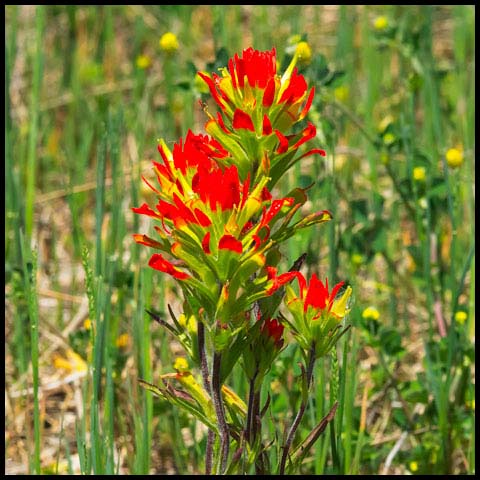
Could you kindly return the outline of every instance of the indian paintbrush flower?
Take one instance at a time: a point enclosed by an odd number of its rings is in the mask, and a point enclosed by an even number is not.
[[[279,245],[303,228],[331,220],[332,216],[327,210],[304,214],[308,205],[307,188],[295,188],[280,198],[274,192],[275,183],[297,162],[308,155],[326,153],[318,148],[305,148],[308,143],[316,138],[316,127],[305,119],[313,102],[314,93],[296,67],[297,63],[309,63],[311,51],[307,43],[301,41],[297,44],[293,59],[282,76],[277,71],[276,50],[260,51],[250,48],[230,59],[227,66],[211,76],[204,72],[198,72],[198,77],[208,89],[220,110],[214,116],[207,112],[206,135],[189,132],[169,149],[163,139],[157,145],[162,162],[153,162],[154,178],[142,178],[150,193],[149,200],[132,210],[136,213],[153,219],[155,234],[134,233],[134,241],[153,250],[148,263],[151,268],[170,275],[181,288],[184,296],[183,312],[177,318],[169,307],[173,325],[147,311],[176,338],[184,348],[189,358],[177,357],[174,364],[175,373],[161,374],[162,388],[141,381],[143,386],[192,414],[209,428],[206,458],[206,473],[211,472],[214,452],[216,473],[225,473],[232,438],[246,438],[251,447],[260,439],[260,391],[264,377],[288,340],[284,330],[289,330],[309,357],[305,397],[310,386],[314,359],[328,353],[343,332],[341,323],[348,312],[347,304],[352,291],[349,286],[340,294],[343,281],[331,289],[314,275],[308,284],[299,270],[305,255],[299,258],[288,272],[280,273],[278,266],[281,258]],[[224,383],[237,361],[242,361],[250,388],[248,408]],[[160,39],[160,47],[170,54],[179,48],[175,34],[167,33]],[[290,429],[284,449],[280,471],[284,471],[287,457],[298,423]],[[284,296],[292,321],[276,313]],[[189,366],[199,367],[202,377],[199,383]],[[296,277],[300,288],[298,296],[290,284]],[[218,448],[213,449],[215,434],[219,437]],[[306,406],[302,407],[297,417],[299,422]]]
[[[275,227],[274,235],[280,235],[290,227],[284,220],[278,228],[275,224],[298,204],[293,197],[274,199],[266,186],[268,178],[264,178],[255,186],[251,186],[249,177],[241,182],[236,165],[221,166],[230,154],[213,139],[206,135],[195,135],[189,131],[185,140],[175,144],[172,153],[162,141],[158,147],[164,164],[153,162],[159,186],[155,186],[145,179],[144,181],[158,197],[158,203],[153,207],[145,203],[132,211],[158,220],[158,224],[154,227],[159,237],[155,238],[142,234],[133,235],[136,242],[164,252],[153,254],[148,265],[188,284],[195,290],[200,300],[210,306],[210,312],[222,306],[224,319],[231,313],[230,309],[240,310],[254,299],[271,294],[266,287],[271,278],[261,275],[254,282],[248,282],[248,278],[265,263],[265,254],[274,243],[270,238]],[[315,222],[322,221],[316,217]]]
[[[300,292],[297,296],[290,285],[286,286],[285,304],[295,320],[290,324],[299,344],[307,351],[314,342],[317,358],[327,354],[343,332],[341,328],[341,323],[349,310],[347,305],[352,292],[351,287],[347,287],[337,299],[337,295],[345,282],[337,283],[330,292],[327,278],[325,284],[313,273],[308,285],[305,278],[301,273],[297,272],[296,277],[298,281]]]
[[[305,156],[316,153],[325,156],[325,152],[320,149],[312,149],[299,156],[295,156],[299,147],[316,136],[316,128],[311,122],[299,133],[287,135],[287,130],[306,117],[314,98],[314,87],[309,92],[304,78],[295,67],[299,57],[296,53],[286,71],[281,77],[276,72],[276,50],[261,52],[249,48],[243,51],[242,56],[235,55],[228,63],[228,68],[221,69],[221,76],[215,73],[211,77],[202,73],[198,73],[207,84],[213,97],[220,109],[216,117],[211,115],[206,125],[206,131],[216,138],[226,149],[231,151],[242,179],[251,174],[254,179],[259,175],[270,175],[270,188],[288,168]]]

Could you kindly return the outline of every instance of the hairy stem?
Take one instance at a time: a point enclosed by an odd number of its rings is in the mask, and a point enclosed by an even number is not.
[[[298,428],[305,412],[307,405],[307,399],[302,399],[300,408],[288,433],[287,438],[283,447],[283,451],[279,471],[279,475],[284,475],[286,463],[288,456],[289,451]],[[306,385],[307,391],[311,388],[310,387],[313,375],[313,370],[315,359],[315,344],[313,341],[311,348],[309,352],[309,356],[306,374],[307,386]],[[303,394],[302,397],[306,397]]]
[[[219,460],[219,467],[217,470],[217,474],[224,474],[226,468],[229,451],[229,433],[226,421],[224,408],[221,393],[220,371],[221,363],[221,353],[215,352],[213,358],[212,381],[212,394],[219,430],[220,439]]]
[[[261,436],[261,428],[260,403],[260,389],[254,393],[253,412],[252,424],[253,432],[253,442],[256,442],[257,437]],[[262,475],[266,474],[265,469],[265,453],[263,450],[263,446],[261,443],[260,448],[260,454],[256,460],[255,467],[256,475]]]
[[[246,427],[245,438],[251,445],[254,440],[253,436],[254,408],[255,383],[257,371],[251,380],[250,379],[248,405]]]
[[[205,349],[205,329],[204,324],[200,321],[198,324],[198,343],[201,371],[204,387],[207,392],[212,396],[212,390],[209,378],[208,364]],[[214,434],[213,430],[209,429],[208,432],[206,448],[205,469],[205,474],[210,476],[212,468]]]

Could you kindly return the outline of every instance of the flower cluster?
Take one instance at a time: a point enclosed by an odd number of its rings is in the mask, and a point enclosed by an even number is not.
[[[297,49],[292,61],[282,76],[277,74],[276,50],[261,52],[250,48],[233,57],[219,73],[198,72],[198,78],[204,81],[219,109],[215,116],[205,110],[209,118],[205,126],[206,134],[195,134],[190,131],[170,149],[162,139],[157,147],[162,161],[152,163],[157,182],[142,179],[157,199],[154,205],[144,203],[132,211],[154,220],[154,235],[134,233],[134,241],[153,249],[148,265],[174,278],[182,289],[185,298],[184,311],[178,319],[173,316],[174,326],[153,316],[177,337],[192,360],[202,371],[203,385],[195,379],[185,359],[175,361],[176,374],[162,375],[165,388],[154,387],[143,382],[144,386],[193,413],[220,437],[218,474],[225,471],[230,431],[235,431],[253,445],[255,437],[259,435],[256,423],[259,393],[262,380],[287,341],[287,330],[305,352],[314,350],[315,358],[327,354],[343,332],[341,327],[351,292],[350,286],[337,298],[342,282],[331,289],[314,275],[308,284],[300,270],[301,262],[287,272],[279,273],[280,244],[303,228],[329,221],[332,215],[325,210],[301,217],[300,208],[307,200],[306,189],[296,188],[284,196],[277,197],[273,187],[289,168],[307,155],[326,155],[322,149],[305,147],[316,137],[316,126],[305,120],[314,99],[314,89],[308,89],[306,81],[296,68],[297,61],[310,59],[311,53],[304,45]],[[241,358],[251,391],[249,407],[223,384],[234,364]],[[283,296],[291,318],[287,319],[279,310]],[[300,286],[298,296],[290,284],[295,278]],[[213,353],[210,374],[207,352]],[[173,379],[184,388],[180,391],[171,383]]]
[[[249,174],[256,179],[263,175],[270,177],[269,186],[272,187],[285,172],[295,163],[306,156],[316,153],[325,156],[325,151],[320,149],[312,149],[300,155],[297,154],[299,147],[316,136],[316,128],[310,121],[300,133],[286,135],[287,130],[305,118],[312,104],[314,93],[314,87],[309,91],[304,77],[299,74],[293,61],[281,78],[276,71],[276,50],[260,52],[250,48],[243,52],[242,58],[236,55],[228,62],[228,68],[221,69],[221,76],[214,73],[211,77],[203,73],[198,73],[208,85],[213,98],[220,108],[216,118],[212,116],[204,128],[233,154],[230,161],[235,161],[242,179]]]

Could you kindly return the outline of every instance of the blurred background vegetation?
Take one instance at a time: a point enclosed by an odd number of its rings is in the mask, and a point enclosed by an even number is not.
[[[316,366],[315,394],[301,428],[303,437],[329,409],[328,399],[337,394],[341,404],[334,425],[305,460],[302,473],[472,474],[475,470],[474,320],[475,316],[474,90],[474,6],[452,6],[51,6],[6,6],[5,173],[6,384],[5,405],[6,473],[201,473],[206,436],[202,427],[138,387],[137,377],[155,383],[159,375],[170,371],[179,348],[144,313],[150,307],[168,318],[167,303],[177,312],[181,306],[173,282],[147,267],[147,252],[132,241],[131,234],[149,230],[130,209],[147,199],[139,176],[152,174],[151,160],[158,161],[157,138],[164,138],[170,146],[190,129],[201,133],[206,117],[199,102],[208,98],[196,71],[213,72],[242,48],[276,49],[282,72],[299,41],[307,41],[312,52],[299,67],[317,93],[308,119],[318,127],[316,146],[327,149],[327,159],[310,158],[283,179],[282,190],[313,184],[305,213],[328,208],[335,219],[292,241],[284,252],[286,265],[307,251],[306,271],[336,281],[347,279],[355,294],[349,321],[354,326],[340,343],[337,355]],[[293,404],[299,397],[291,382],[300,372],[290,348],[273,367],[271,413],[288,425]],[[232,386],[243,396],[246,389],[232,378]],[[283,430],[272,423],[271,438]]]

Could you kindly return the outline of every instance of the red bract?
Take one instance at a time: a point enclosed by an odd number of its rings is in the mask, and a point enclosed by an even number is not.
[[[273,282],[271,287],[266,291],[267,295],[271,295],[277,291],[280,287],[289,282],[300,275],[298,271],[288,272],[284,273],[278,276],[277,275],[278,270],[276,267],[266,266],[268,280],[271,280]]]
[[[296,67],[291,74],[290,80],[287,87],[284,91],[278,103],[285,103],[292,104],[297,102],[303,100],[304,97],[307,90],[307,85],[305,79],[303,75],[299,75]]]
[[[242,189],[239,179],[237,167],[234,165],[223,171],[219,169],[214,170],[210,172],[199,170],[193,190],[199,194],[201,200],[206,204],[208,204],[211,210],[215,211],[219,205],[222,211],[232,208],[240,202],[240,196]]]
[[[282,336],[284,331],[284,326],[279,323],[277,319],[268,319],[264,321],[261,332],[265,335],[270,338],[274,341],[276,347],[280,349],[283,344]]]
[[[184,143],[181,138],[180,141],[174,145],[173,152],[173,159],[175,168],[179,169],[184,175],[187,168],[201,166],[209,170],[215,167],[216,163],[214,159],[220,159],[229,156],[229,153],[215,140],[206,135],[195,135],[189,129]]]
[[[233,129],[244,129],[249,130],[254,132],[255,130],[251,117],[246,113],[240,109],[236,109],[234,113],[233,120]]]
[[[276,103],[291,105],[301,102],[306,98],[307,86],[304,76],[297,73],[297,69],[290,70],[290,74],[282,78],[276,73],[276,50],[266,51],[260,51],[249,48],[244,50],[241,57],[236,54],[228,63],[228,70],[224,68],[221,77],[215,73],[210,77],[201,72],[197,73],[206,82],[215,101],[223,111],[232,110],[232,105],[240,108],[239,99],[235,97],[235,91],[243,92],[250,88],[263,90],[261,97],[263,107],[269,109],[275,102],[275,98],[281,93]],[[304,109],[301,114],[302,119],[310,107],[313,96],[313,88]],[[251,96],[242,94],[238,97],[249,104]]]
[[[183,271],[177,269],[172,263],[168,261],[160,254],[153,254],[149,262],[149,266],[155,269],[168,274],[179,280],[185,280],[191,277]]]
[[[246,77],[248,82],[251,87],[256,87],[264,89],[276,73],[276,51],[274,47],[271,51],[261,52],[250,47],[243,51],[242,58],[235,54],[233,58],[229,60],[228,66],[234,87],[244,87]]]
[[[228,250],[233,251],[237,253],[242,253],[243,248],[242,247],[242,242],[238,240],[234,237],[231,235],[225,235],[220,238],[218,246],[219,250]]]
[[[142,179],[150,188],[157,193],[165,193],[171,189],[173,184],[177,183],[177,188],[181,190],[177,182],[179,174],[186,175],[189,169],[195,170],[199,168],[209,171],[218,167],[218,162],[231,155],[228,151],[224,149],[218,141],[206,135],[195,135],[189,130],[184,142],[182,138],[173,146],[173,153],[169,152],[165,144],[162,141],[158,146],[158,150],[162,157],[163,161],[163,165],[153,161],[157,175],[158,180],[162,188],[162,192],[155,189],[146,179]]]
[[[308,287],[305,279],[301,273],[298,273],[297,278],[299,282],[301,299],[303,300],[305,313],[310,305],[316,309],[330,311],[332,307],[335,298],[339,290],[344,285],[344,281],[335,285],[335,286],[329,294],[328,279],[326,279],[325,284],[314,274],[312,276]]]

